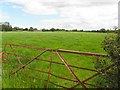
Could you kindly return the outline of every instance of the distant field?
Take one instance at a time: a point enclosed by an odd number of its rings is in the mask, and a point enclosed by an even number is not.
[[[106,35],[107,34],[101,33],[84,33],[86,32],[81,33],[77,33],[77,32],[74,33],[70,32],[72,33],[62,32],[52,32],[54,33],[50,32],[41,33],[31,32],[9,32],[7,33],[3,33],[2,36],[2,40],[3,38],[2,42],[4,45],[4,43],[21,44],[25,45],[41,47],[41,48],[45,48],[62,49],[75,50],[79,51],[92,52],[101,53],[105,53],[103,49],[101,48],[101,44],[103,40]]]
[[[4,46],[5,43],[10,44],[20,44],[30,46],[34,46],[42,48],[60,49],[73,50],[85,52],[100,53],[101,53],[105,54],[106,52],[102,49],[101,44],[104,39],[106,35],[107,34],[102,33],[98,33],[72,32],[30,32],[5,32],[7,33],[2,33],[2,45]],[[9,78],[3,78],[3,88],[27,88],[31,87],[34,88],[41,87],[45,87],[45,82],[36,80],[37,79],[31,79],[25,77],[27,76],[20,74],[16,74]],[[70,64],[89,68],[94,69],[94,62],[96,58],[77,55],[66,54],[62,54],[67,62]],[[72,78],[70,79],[74,78],[71,76],[66,68],[62,66],[53,65],[53,68],[52,73],[54,73],[60,76]],[[49,67],[49,63],[45,63],[40,61],[36,61],[32,63],[28,66],[38,69],[48,71]],[[94,73],[86,71],[74,69],[72,70],[76,72],[74,73],[80,78],[78,79],[82,80],[87,77],[94,74]],[[39,51],[35,51],[27,49],[20,48],[16,48],[16,52],[21,53],[27,56],[28,55],[34,56],[33,57],[39,53]],[[58,84],[70,87],[71,87],[76,84],[75,83],[71,83],[67,81],[63,80],[55,79],[57,78],[52,77],[51,80]],[[38,76],[43,78],[47,78],[47,76],[42,74],[37,73],[24,70],[20,71],[23,72],[28,72],[30,76],[31,75]],[[17,68],[16,67],[12,67],[8,65],[4,64],[3,63],[3,68],[8,68],[13,70]],[[15,58],[16,57],[9,56],[10,59],[13,64],[16,63]],[[46,54],[42,56],[42,58],[47,59],[49,59],[49,53],[46,53]],[[57,56],[55,54],[53,61],[61,62]],[[28,59],[21,58],[22,62],[25,63]],[[51,87],[55,87],[53,85],[49,85],[49,89]],[[4,71],[3,70],[3,75],[8,73]],[[9,50],[11,49],[7,48],[8,51],[11,51]],[[91,82],[93,82],[92,80]]]

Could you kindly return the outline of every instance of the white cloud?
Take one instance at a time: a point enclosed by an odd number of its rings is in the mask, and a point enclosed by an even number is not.
[[[8,14],[5,13],[0,10],[0,21],[3,22],[9,19],[10,18]]]
[[[17,5],[13,5],[12,8],[15,9],[21,9],[22,7]]]
[[[6,0],[6,2],[13,3],[17,4],[16,5],[12,7],[15,9],[18,8],[22,10],[23,12],[34,15],[52,15],[59,14],[64,19],[49,20],[45,20],[41,23],[43,23],[43,27],[48,27],[65,28],[76,28],[81,29],[79,28],[91,29],[95,29],[103,27],[110,28],[112,28],[112,26],[117,25],[118,12],[117,8],[117,2],[120,0],[99,0],[101,1],[93,0]],[[19,6],[16,6],[17,5]]]
[[[19,8],[17,7],[21,8],[22,11],[29,14],[38,15],[47,15],[56,14],[57,13],[56,9],[55,9],[51,6],[46,6],[43,4],[44,2],[40,0],[34,0],[36,1],[30,0],[5,0],[8,2],[14,3],[18,5],[19,5],[21,6],[16,6],[16,5],[12,7],[15,8]]]
[[[98,6],[100,7],[93,6],[89,8],[87,7],[83,7],[79,8],[75,7],[64,7],[58,10],[60,10],[60,15],[65,18],[61,20],[44,20],[43,25],[44,29],[45,27],[48,28],[53,28],[51,27],[60,28],[73,29],[77,28],[78,29],[99,29],[103,27],[108,28],[113,28],[114,25],[117,25],[117,5],[109,5],[105,6]]]
[[[97,1],[95,0],[83,0],[85,1],[81,0],[68,0],[70,1],[66,0],[6,0],[6,2],[14,3],[18,5],[21,5],[22,8],[21,9],[25,12],[31,14],[39,15],[43,14],[47,15],[45,14],[55,14],[61,10],[64,12],[67,12],[64,10],[68,9],[67,13],[69,11],[73,11],[77,9],[77,12],[74,13],[79,13],[81,8],[88,8],[90,9],[92,7],[97,6],[95,7],[102,6],[107,5],[105,6],[117,4],[118,0],[111,0],[107,1],[103,0],[95,2]]]
[[[30,2],[27,6],[26,4],[22,10],[27,13],[32,14],[39,15],[43,15],[41,14],[47,15],[56,14],[57,13],[54,8],[53,8],[50,6],[45,6],[40,3],[34,2]],[[24,10],[24,8],[25,8],[25,9]]]

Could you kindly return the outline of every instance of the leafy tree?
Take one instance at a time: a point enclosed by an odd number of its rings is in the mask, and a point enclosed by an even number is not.
[[[100,31],[101,32],[105,32],[106,31],[105,28],[101,28]]]
[[[36,31],[39,29],[35,28],[33,29]]]
[[[56,30],[53,28],[51,28],[50,31],[54,32]]]
[[[16,26],[13,28],[13,31],[24,31],[24,29]]]
[[[9,25],[2,24],[2,31],[12,31],[12,27],[13,26]]]
[[[31,27],[30,26],[29,31],[34,31],[33,27]]]
[[[42,30],[43,32],[47,31],[44,27]]]
[[[71,31],[76,32],[77,32],[77,29],[75,29]]]
[[[24,31],[28,31],[30,29],[26,28],[24,29],[22,30]]]
[[[80,30],[80,32],[83,32],[83,30]]]

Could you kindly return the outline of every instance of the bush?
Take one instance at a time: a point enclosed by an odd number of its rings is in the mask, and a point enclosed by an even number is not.
[[[120,81],[120,77],[119,73],[120,69],[120,30],[116,33],[118,34],[111,34],[107,36],[103,42],[102,46],[104,49],[108,54],[108,56],[109,54],[111,58],[109,62],[112,63],[116,63],[115,66],[110,69],[106,72],[106,74],[98,76],[96,81],[97,85],[98,85],[102,86],[101,85],[108,88],[120,88],[120,84],[119,86]],[[102,68],[107,66],[109,64],[105,62],[108,62],[106,61],[101,59],[97,59],[95,64],[95,68],[98,70],[101,70]]]

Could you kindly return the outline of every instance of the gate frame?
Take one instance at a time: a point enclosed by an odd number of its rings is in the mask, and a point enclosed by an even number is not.
[[[5,44],[4,49],[2,53],[2,57],[3,59],[7,59],[9,58],[5,57],[5,54],[12,54],[11,52],[6,52],[6,48],[8,45],[11,49],[13,53],[13,55],[14,55],[19,63],[20,68],[17,69],[11,72],[13,73],[9,74],[9,77],[15,74],[16,73],[17,73],[22,69],[29,69],[39,72],[48,74],[48,76],[47,80],[43,80],[46,81],[46,88],[48,88],[48,84],[50,83],[55,85],[56,86],[72,90],[73,89],[74,89],[79,86],[81,86],[86,90],[87,88],[88,87],[84,85],[87,85],[95,87],[99,87],[101,86],[97,86],[92,84],[86,83],[87,81],[92,79],[97,76],[104,73],[111,68],[115,66],[115,63],[114,63],[99,71],[90,69],[89,68],[85,68],[71,65],[68,64],[60,53],[66,53],[75,54],[88,56],[97,57],[101,57],[110,58],[110,56],[105,54],[92,53],[88,52],[83,52],[68,50],[58,49],[60,50],[55,50],[47,48],[37,48],[32,46],[28,46],[17,44]],[[46,52],[50,52],[51,53],[50,58],[50,60],[40,60],[43,61],[48,62],[50,63],[49,70],[48,72],[43,71],[39,70],[36,70],[32,68],[26,68],[26,66],[33,62],[33,61],[38,59],[38,57],[39,57]],[[64,65],[69,71],[74,78],[74,80],[73,80],[59,76],[56,75],[51,73],[52,67],[52,63]],[[17,54],[13,48],[14,47],[19,47],[33,49],[38,50],[42,50],[44,51],[40,53],[36,56],[32,58],[29,56],[23,56],[19,54]],[[96,72],[95,74],[87,78],[82,81],[78,78],[71,68],[71,67],[80,69],[84,70],[93,71],[91,72]],[[72,82],[76,82],[77,84],[75,86],[69,87],[62,86],[54,83],[55,82],[50,81],[50,77],[52,76],[56,76],[54,77],[59,78],[66,80],[68,80]],[[53,53],[56,53],[57,55],[63,63],[55,62],[52,61],[53,55]],[[19,56],[20,56],[24,58],[24,57],[31,58],[31,60],[30,60],[25,64],[22,63],[18,57]],[[11,62],[7,63],[3,61],[2,61],[3,63],[10,64],[10,63]],[[36,77],[29,76],[31,77],[29,78],[36,78]],[[38,79],[40,80],[40,78],[37,78]],[[5,70],[4,67],[3,70]]]

